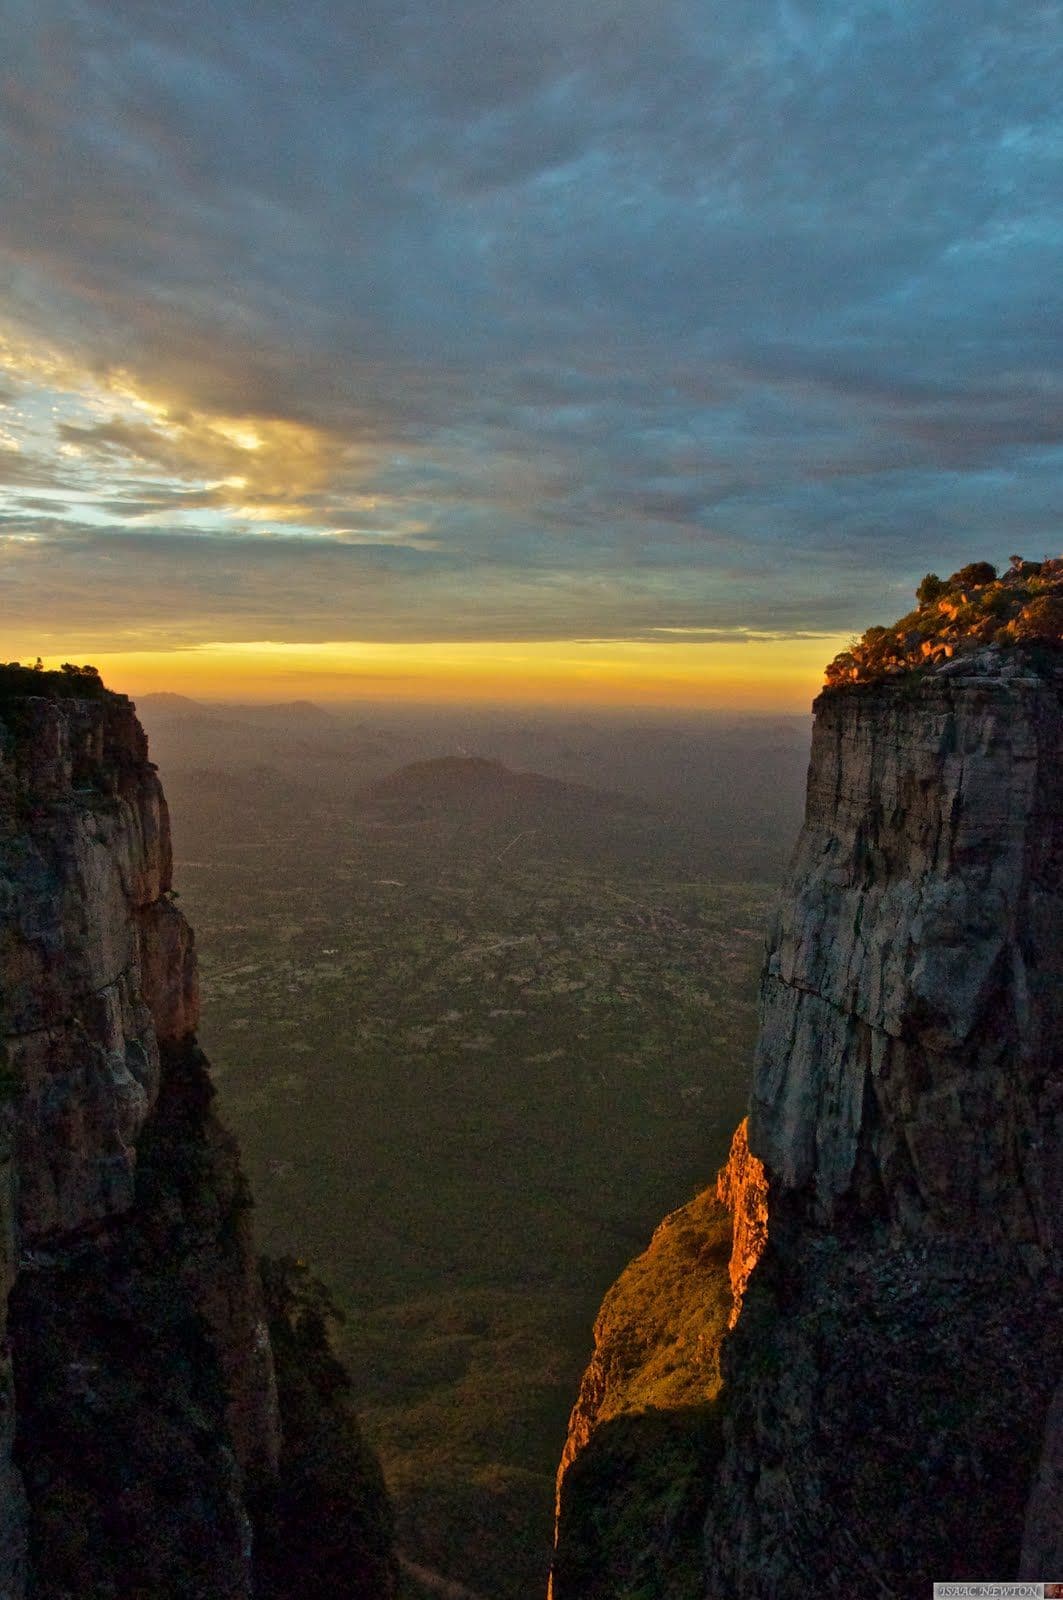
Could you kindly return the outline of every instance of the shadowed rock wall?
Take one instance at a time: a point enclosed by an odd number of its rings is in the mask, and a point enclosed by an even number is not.
[[[243,1496],[252,1479],[276,1470],[279,1436],[272,1362],[250,1232],[249,1205],[235,1145],[213,1116],[207,1066],[194,1041],[198,1002],[192,932],[171,899],[171,851],[166,803],[131,703],[103,692],[85,697],[18,696],[0,700],[0,1008],[9,1153],[5,1166],[9,1332],[16,1402],[4,1442],[5,1594],[120,1593],[250,1595],[250,1529]]]
[[[251,1202],[235,1142],[216,1117],[209,1067],[195,1040],[198,999],[193,935],[172,896],[170,835],[165,801],[131,702],[91,680],[0,669],[0,1600],[251,1600],[257,1583],[275,1600],[301,1591],[306,1574],[283,1553],[255,1570],[254,1543],[304,1547],[317,1591],[386,1600],[396,1585],[386,1500],[377,1469],[340,1397],[346,1380],[330,1355],[323,1326],[307,1346],[283,1449],[274,1359],[251,1230]]]

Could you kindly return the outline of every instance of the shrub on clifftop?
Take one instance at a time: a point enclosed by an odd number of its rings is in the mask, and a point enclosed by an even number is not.
[[[874,626],[826,667],[826,683],[830,687],[852,682],[868,682],[934,665],[990,645],[1001,647],[1019,644],[1056,647],[1063,643],[1063,558],[1051,558],[1035,563],[1013,555],[1009,570],[999,577],[991,563],[969,563],[945,580],[929,572],[917,589],[918,607],[890,627]]]
[[[25,665],[15,661],[0,664],[0,700],[27,696],[50,698],[103,698],[107,693],[96,666],[66,663],[57,671],[45,669],[37,657],[37,663]]]

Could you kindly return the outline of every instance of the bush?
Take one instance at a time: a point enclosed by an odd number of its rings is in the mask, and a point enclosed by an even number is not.
[[[103,698],[107,693],[96,667],[89,665],[77,666],[66,662],[59,671],[44,670],[39,657],[35,665],[22,665],[16,661],[0,665],[0,700],[9,700],[27,696],[51,698]]]
[[[1009,630],[1016,639],[1045,642],[1052,642],[1063,636],[1063,596],[1050,594],[1036,597],[1028,603],[1010,625]]]
[[[938,599],[947,592],[948,586],[936,573],[931,572],[926,574],[916,591],[916,595],[921,605],[929,604]]]
[[[987,645],[1012,646],[1020,642],[1040,647],[1063,644],[1063,559],[1050,559],[1037,563],[1013,555],[1009,569],[1000,580],[990,562],[974,562],[963,567],[944,582],[933,571],[924,577],[917,591],[919,607],[888,628],[876,625],[828,664],[826,685],[874,681],[883,677],[941,665],[958,654],[969,653]]]
[[[975,562],[965,566],[951,576],[947,583],[950,588],[966,589],[980,587],[995,581],[997,577],[997,569],[989,562]]]

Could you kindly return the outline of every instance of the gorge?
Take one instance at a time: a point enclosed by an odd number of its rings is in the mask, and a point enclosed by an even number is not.
[[[716,1185],[671,1215],[605,1298],[560,1470],[552,1600],[806,1600],[864,1592],[915,1600],[933,1580],[1061,1574],[1060,1197],[1063,1181],[1061,885],[1063,881],[1063,676],[1056,644],[979,601],[968,640],[923,652],[918,630],[882,670],[855,651],[817,702],[805,821],[767,947],[750,1109]],[[84,669],[55,674],[0,668],[0,1251],[5,1289],[0,1404],[0,1596],[7,1600],[389,1597],[400,1584],[383,1481],[350,1410],[359,1397],[329,1348],[330,1299],[301,1261],[256,1262],[248,1187],[199,1046],[196,947],[173,894],[168,812],[133,706]]]

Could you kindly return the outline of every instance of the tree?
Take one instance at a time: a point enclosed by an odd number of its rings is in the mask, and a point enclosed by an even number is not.
[[[935,573],[931,572],[926,575],[916,590],[916,596],[921,605],[929,604],[940,598],[947,590],[947,584]]]

